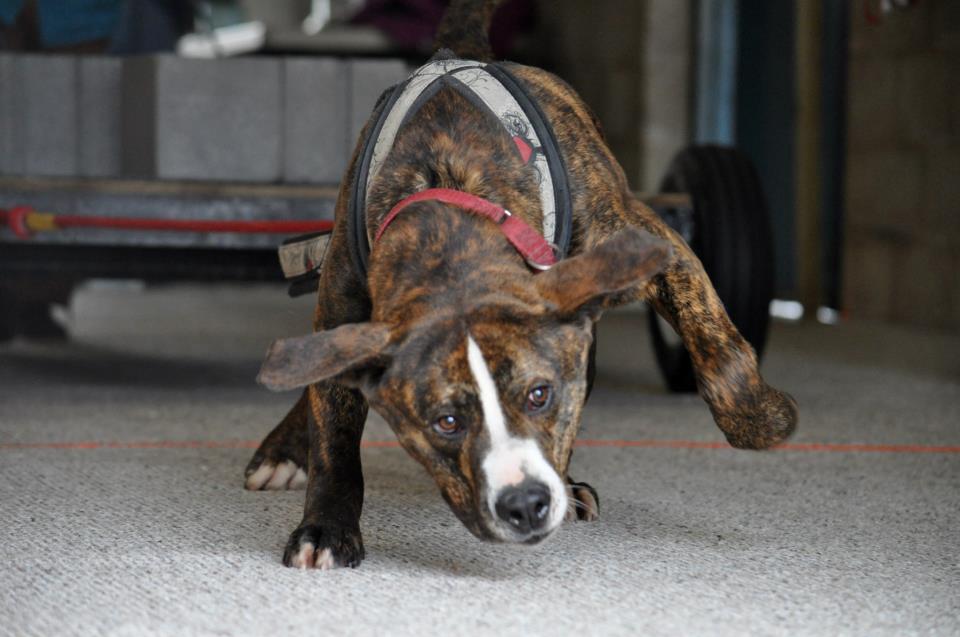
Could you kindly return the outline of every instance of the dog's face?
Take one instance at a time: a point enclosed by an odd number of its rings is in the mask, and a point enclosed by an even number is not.
[[[668,255],[666,244],[634,231],[626,231],[589,253],[562,262],[546,273],[530,276],[538,302],[521,305],[507,299],[429,314],[399,325],[380,322],[349,324],[329,331],[274,343],[261,371],[260,382],[277,389],[329,380],[359,388],[369,402],[390,424],[404,448],[430,472],[454,513],[472,533],[483,539],[528,543],[540,542],[558,528],[567,513],[566,472],[586,393],[586,376],[593,324],[601,310],[647,282]]]
[[[535,543],[560,526],[568,506],[565,483],[566,468],[585,396],[587,356],[591,341],[589,324],[559,321],[549,316],[497,316],[496,308],[437,319],[415,327],[395,346],[385,371],[360,383],[369,402],[390,424],[404,448],[428,470],[456,515],[472,533],[483,539]]]

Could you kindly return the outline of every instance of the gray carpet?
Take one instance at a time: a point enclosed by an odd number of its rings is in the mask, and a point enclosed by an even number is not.
[[[868,448],[810,447],[763,453],[696,447],[696,443],[723,441],[699,398],[664,393],[650,351],[642,316],[620,312],[604,320],[600,337],[601,379],[586,413],[582,439],[683,442],[676,447],[583,447],[576,452],[573,475],[601,492],[601,521],[565,525],[553,540],[535,549],[486,545],[470,536],[447,509],[420,467],[397,448],[364,449],[367,490],[363,526],[368,558],[356,571],[304,572],[283,568],[278,560],[287,535],[300,519],[303,493],[249,493],[240,488],[250,443],[270,429],[294,398],[262,391],[251,382],[270,338],[307,331],[311,300],[289,301],[279,287],[211,287],[131,288],[98,286],[78,293],[68,318],[74,338],[70,344],[15,342],[0,347],[0,635],[151,635],[385,634],[608,635],[751,634],[960,635],[960,337],[873,325],[776,325],[765,366],[767,380],[793,393],[801,405],[801,427],[793,443],[873,444]],[[373,416],[366,439],[390,440],[387,426]]]

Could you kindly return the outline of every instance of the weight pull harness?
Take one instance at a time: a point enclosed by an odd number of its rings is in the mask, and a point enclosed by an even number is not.
[[[551,126],[536,102],[504,64],[455,59],[450,51],[441,51],[434,59],[418,69],[405,81],[387,90],[377,104],[373,121],[363,142],[349,201],[347,228],[350,257],[358,272],[365,278],[371,245],[400,210],[417,201],[438,200],[496,221],[506,236],[534,269],[545,269],[567,254],[572,226],[571,201],[566,168]],[[371,187],[391,150],[399,130],[430,99],[445,87],[457,90],[478,108],[484,109],[498,119],[511,137],[522,160],[536,172],[542,215],[542,237],[520,219],[513,217],[499,203],[486,201],[470,194],[448,189],[432,189],[416,193],[395,205],[374,237],[367,231],[365,210]],[[288,277],[309,274],[319,266],[326,248],[318,249],[317,244],[326,237],[303,240],[281,247],[281,262]]]

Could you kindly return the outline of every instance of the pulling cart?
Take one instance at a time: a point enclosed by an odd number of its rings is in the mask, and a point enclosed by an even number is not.
[[[142,279],[151,282],[194,280],[279,280],[283,277],[275,256],[280,236],[330,230],[337,191],[334,187],[221,184],[217,183],[0,177],[0,341],[17,336],[50,335],[58,330],[49,317],[49,304],[66,301],[74,285],[88,278]],[[661,182],[660,193],[639,196],[687,241],[702,261],[733,323],[761,355],[766,341],[774,278],[771,228],[765,200],[757,175],[748,158],[734,149],[716,146],[692,146],[677,154]],[[652,311],[647,318],[659,367],[670,391],[695,391],[696,384],[688,354],[671,328]]]

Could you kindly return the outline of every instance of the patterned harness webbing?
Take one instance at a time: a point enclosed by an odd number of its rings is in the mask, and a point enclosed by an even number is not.
[[[543,235],[554,247],[558,259],[565,257],[569,245],[572,222],[570,195],[566,169],[552,129],[539,107],[514,76],[502,64],[447,58],[450,52],[442,52],[434,59],[418,69],[405,81],[388,90],[378,104],[375,119],[364,142],[349,202],[348,231],[351,257],[359,273],[365,278],[372,237],[368,233],[365,220],[365,205],[371,187],[394,143],[398,129],[443,87],[454,87],[477,106],[486,109],[500,121],[512,138],[522,159],[533,168],[537,176],[543,219]]]

